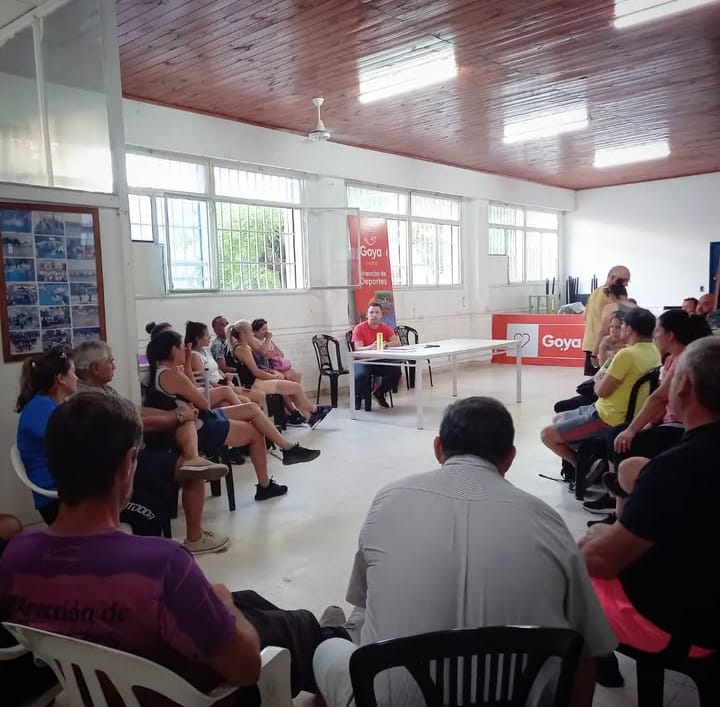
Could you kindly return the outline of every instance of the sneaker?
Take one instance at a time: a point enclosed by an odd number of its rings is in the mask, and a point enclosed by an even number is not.
[[[589,528],[597,524],[607,524],[611,525],[615,523],[617,519],[615,512],[608,514],[605,518],[598,520],[588,521],[586,525]]]
[[[386,399],[385,393],[381,392],[377,390],[373,392],[373,396],[377,401],[379,405],[383,408],[388,408],[390,407]]]
[[[604,486],[611,495],[616,498],[626,498],[629,494],[620,486],[617,473],[611,472],[606,472],[601,479]]]
[[[295,427],[304,426],[307,422],[303,415],[298,410],[294,410],[291,414],[287,416],[287,425]]]
[[[318,404],[316,411],[312,414],[307,422],[313,430],[318,424],[329,414],[332,409],[332,406],[319,406]]]
[[[607,472],[609,468],[607,460],[603,458],[599,458],[593,461],[586,476],[585,483],[586,487],[587,487],[597,482],[603,474]]]
[[[602,515],[614,510],[616,505],[612,496],[608,493],[606,493],[594,500],[583,503],[583,509],[591,513]]]
[[[256,485],[256,493],[254,497],[256,501],[262,501],[287,494],[288,486],[278,484],[271,478],[267,487],[259,484]]]
[[[330,627],[339,627],[344,625],[347,620],[344,610],[340,607],[333,605],[329,605],[323,612],[318,622],[321,628]]]
[[[214,462],[202,457],[196,457],[185,462],[178,468],[175,474],[176,481],[180,482],[184,481],[202,479],[206,481],[214,481],[222,478],[227,474],[229,470],[226,464]]]
[[[283,450],[282,457],[284,465],[289,465],[308,462],[317,458],[321,454],[320,450],[314,450],[305,448],[297,444],[296,444],[289,448],[290,449]]]
[[[187,539],[183,542],[183,546],[187,549],[194,555],[199,555],[220,552],[224,550],[230,545],[231,541],[229,537],[215,533],[211,531],[203,529],[200,539],[192,541]]]

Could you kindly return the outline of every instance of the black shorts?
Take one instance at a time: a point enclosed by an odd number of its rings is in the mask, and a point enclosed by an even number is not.
[[[628,451],[619,455],[614,449],[613,444],[616,436],[628,426],[622,425],[614,428],[608,439],[608,457],[616,466],[625,459],[632,457],[643,457],[651,459],[679,443],[685,433],[683,427],[675,424],[661,424],[639,432],[634,438]]]
[[[198,439],[198,445],[201,452],[207,455],[215,455],[225,443],[229,432],[230,424],[221,408],[203,413],[201,417],[203,424],[197,433]]]

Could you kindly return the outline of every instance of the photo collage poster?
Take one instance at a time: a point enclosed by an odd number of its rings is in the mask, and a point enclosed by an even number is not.
[[[3,316],[3,339],[5,360],[18,360],[56,346],[73,347],[86,340],[105,338],[102,293],[102,274],[99,269],[97,226],[97,210],[64,211],[53,206],[28,208],[3,203],[0,207],[0,235],[2,242],[2,297],[5,301]]]

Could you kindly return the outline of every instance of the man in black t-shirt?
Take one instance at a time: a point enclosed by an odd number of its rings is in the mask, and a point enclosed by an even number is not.
[[[619,641],[648,652],[659,652],[667,646],[672,635],[678,635],[692,644],[691,657],[706,654],[706,649],[720,649],[720,568],[715,549],[717,500],[720,496],[720,472],[718,461],[720,447],[720,337],[706,337],[690,344],[677,362],[670,390],[670,402],[685,426],[685,434],[679,444],[651,460],[642,471],[617,523],[594,526],[579,544],[598,596]]]

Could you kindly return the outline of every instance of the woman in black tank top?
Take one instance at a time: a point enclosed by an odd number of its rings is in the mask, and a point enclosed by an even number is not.
[[[243,386],[249,385],[253,390],[260,390],[267,394],[277,394],[290,397],[289,398],[312,428],[328,414],[332,408],[328,406],[319,406],[312,403],[305,394],[300,384],[286,380],[280,371],[271,371],[260,369],[257,365],[249,342],[253,334],[251,324],[248,320],[240,320],[227,327],[227,339],[232,353],[235,359],[237,371]]]
[[[256,494],[256,500],[264,500],[263,491],[276,487],[286,492],[287,487],[280,487],[269,478],[267,472],[266,437],[282,450],[284,463],[288,464],[315,459],[321,452],[314,450],[309,450],[293,444],[279,432],[257,404],[251,402],[210,410],[210,404],[200,389],[180,369],[185,359],[185,351],[182,344],[182,338],[176,331],[165,331],[149,342],[147,349],[147,355],[150,366],[149,384],[156,397],[164,396],[172,403],[179,398],[196,408],[205,425],[199,430],[199,437],[204,434],[205,427],[216,428],[221,424],[225,426],[225,434],[218,444],[230,447],[248,446],[257,477],[260,499]],[[211,454],[216,450],[204,450]]]

